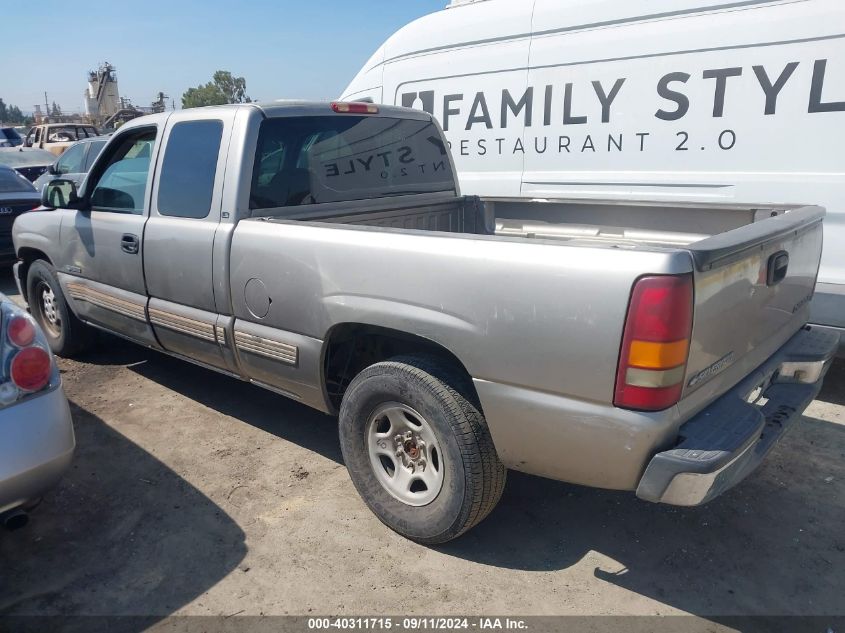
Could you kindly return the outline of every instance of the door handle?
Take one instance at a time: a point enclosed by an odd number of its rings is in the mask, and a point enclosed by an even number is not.
[[[138,254],[140,246],[140,242],[138,236],[131,234],[124,234],[121,238],[121,249],[125,252],[131,254]]]
[[[777,285],[786,277],[789,263],[789,254],[785,251],[781,251],[769,257],[767,277],[767,285],[770,287]]]

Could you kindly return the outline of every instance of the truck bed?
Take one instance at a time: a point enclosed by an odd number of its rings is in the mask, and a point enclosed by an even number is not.
[[[581,282],[575,286],[598,283],[603,275],[621,264],[611,253],[632,257],[634,253],[679,256],[691,263],[695,287],[695,323],[684,392],[687,397],[707,382],[707,397],[687,401],[696,410],[750,371],[789,339],[805,321],[821,247],[821,209],[816,207],[649,204],[592,204],[581,201],[532,202],[482,201],[473,197],[434,199],[422,196],[399,203],[394,200],[370,201],[333,210],[307,211],[273,222],[301,221],[312,226],[372,227],[371,238],[350,234],[343,238],[343,248],[369,243],[369,257],[385,261],[393,255],[377,253],[383,242],[374,238],[382,234],[393,249],[402,249],[408,258],[412,249],[426,256],[425,270],[446,285],[466,276],[456,261],[437,276],[432,261],[451,259],[455,253],[474,253],[485,262],[472,265],[474,283],[486,287],[514,281],[525,256],[536,262],[534,272],[520,283],[552,273],[547,267],[561,266]],[[409,285],[419,301],[418,289],[431,281],[416,272],[391,287]],[[786,255],[783,278],[767,282],[775,256]],[[567,305],[573,296],[585,296],[582,289],[560,285],[557,300]],[[633,279],[643,274],[665,274],[661,268],[639,268],[632,264]],[[702,379],[727,363],[733,366],[713,381]],[[539,248],[529,256],[513,248],[534,243]],[[615,367],[614,349],[618,349],[617,332],[606,363]],[[745,327],[723,328],[725,317]],[[591,304],[589,319],[596,319],[597,304]],[[438,306],[437,292],[429,298]],[[631,287],[627,285],[621,294],[626,297]],[[444,243],[435,236],[452,238]],[[419,241],[427,232],[432,238]]]
[[[703,205],[612,203],[556,200],[551,201],[485,200],[468,196],[433,202],[429,199],[367,201],[332,209],[308,210],[288,216],[291,220],[476,235],[491,235],[539,240],[564,241],[572,245],[625,247],[689,247],[710,238],[771,217],[780,216],[800,207],[793,205],[760,205],[750,206],[717,204]]]
[[[494,233],[492,208],[488,207],[477,197],[449,197],[442,201],[433,201],[429,196],[422,200],[413,198],[398,202],[394,199],[388,202],[371,200],[360,203],[348,203],[339,208],[322,209],[317,211],[309,210],[291,215],[287,219],[335,224],[355,225],[399,229],[408,229],[439,232],[484,235]]]

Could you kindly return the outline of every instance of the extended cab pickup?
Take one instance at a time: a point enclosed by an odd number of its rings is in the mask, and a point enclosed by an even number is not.
[[[696,233],[676,226],[680,206],[556,201],[541,218],[513,212],[508,201],[460,197],[448,146],[437,123],[425,112],[368,104],[281,103],[207,108],[140,117],[115,133],[78,191],[71,181],[54,180],[43,191],[45,209],[25,214],[15,221],[16,273],[22,292],[58,354],[78,353],[89,341],[92,326],[275,391],[339,418],[342,452],[353,482],[366,503],[389,527],[419,542],[438,543],[456,537],[486,517],[501,496],[507,468],[591,486],[635,491],[644,500],[682,505],[700,505],[729,488],[753,470],[816,395],[838,344],[838,335],[806,327],[822,246],[822,208],[708,206]]]

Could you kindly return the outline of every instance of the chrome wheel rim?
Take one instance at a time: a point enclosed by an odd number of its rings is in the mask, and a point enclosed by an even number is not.
[[[391,402],[379,407],[370,418],[367,428],[367,440],[370,462],[376,478],[389,494],[403,503],[417,507],[428,505],[435,500],[443,486],[445,466],[439,443],[429,423],[418,412],[403,404]]]
[[[58,337],[61,332],[61,320],[57,305],[55,294],[49,285],[41,283],[38,289],[43,326],[53,337]]]

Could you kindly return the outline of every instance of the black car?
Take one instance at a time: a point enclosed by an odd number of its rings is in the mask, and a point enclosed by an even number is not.
[[[16,259],[12,238],[12,228],[15,218],[25,212],[40,206],[40,196],[31,182],[13,169],[0,165],[0,265],[8,265]]]

